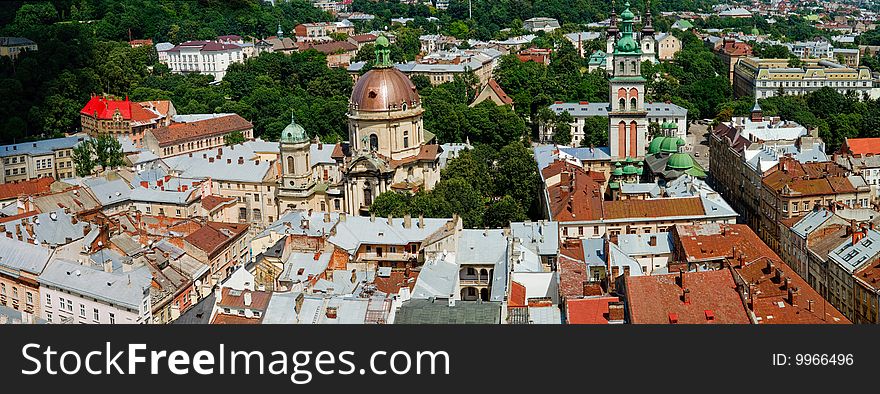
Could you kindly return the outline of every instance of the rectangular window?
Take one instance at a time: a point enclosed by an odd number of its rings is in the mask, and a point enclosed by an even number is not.
[[[80,317],[85,318],[86,316],[86,309],[84,304],[80,304]]]
[[[46,294],[46,306],[50,308],[52,307],[52,299],[50,294]]]
[[[96,308],[94,308],[93,311],[93,321],[95,322],[99,322],[100,319],[99,314],[99,310]]]
[[[115,324],[115,317],[114,313],[109,313],[109,320],[110,324]]]
[[[26,304],[29,305],[33,305],[33,295],[31,292],[27,292],[26,295]]]

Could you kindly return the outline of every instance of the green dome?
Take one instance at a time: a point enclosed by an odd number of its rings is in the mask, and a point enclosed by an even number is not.
[[[644,171],[645,170],[641,167],[639,167],[636,172],[638,175],[642,175]]]
[[[626,165],[623,169],[623,174],[626,175],[634,175],[638,173],[638,171],[635,166],[631,165]]]
[[[693,158],[689,154],[685,153],[678,152],[671,155],[667,163],[667,167],[671,169],[684,171],[693,167],[694,163]]]
[[[635,52],[639,50],[639,46],[637,42],[629,35],[625,35],[618,40],[616,45],[616,49],[618,53],[628,53]]]
[[[621,19],[624,21],[633,21],[635,17],[635,15],[630,11],[629,6],[630,6],[629,2],[625,2],[625,9],[621,14]]]
[[[383,35],[381,35],[376,39],[375,44],[375,46],[386,47],[390,45],[390,43],[387,37]]]
[[[660,152],[661,150],[662,143],[668,138],[664,136],[659,136],[654,138],[653,138],[650,143],[648,149],[648,153],[651,154],[655,154]]]
[[[628,163],[633,163],[633,158],[628,156],[625,158],[625,162]]]
[[[295,121],[293,114],[291,114],[291,123],[283,129],[280,139],[282,143],[298,143],[307,142],[308,138],[305,129]]]
[[[752,31],[751,29],[751,34],[754,35],[760,35],[760,30],[755,27],[753,27]]]
[[[681,138],[675,137],[667,137],[663,142],[660,147],[660,151],[663,153],[674,153],[678,152],[678,147],[685,145],[685,142]]]
[[[623,175],[623,170],[619,167],[618,167],[614,169],[612,173],[613,176],[619,176]]]

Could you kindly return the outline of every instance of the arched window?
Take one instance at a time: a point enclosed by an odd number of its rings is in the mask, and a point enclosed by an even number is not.
[[[626,103],[625,98],[620,98],[619,101],[619,110],[625,110],[625,105]]]
[[[631,72],[634,74],[638,73],[637,67],[637,63],[636,61],[632,61],[631,64]]]
[[[620,121],[618,125],[618,151],[622,155],[624,155],[626,151],[626,125],[624,121]]]
[[[288,156],[287,159],[287,161],[288,173],[291,174],[295,173],[294,164],[294,159],[292,156]]]
[[[378,150],[379,143],[378,140],[378,136],[375,134],[371,134],[369,138],[370,148],[373,151]]]
[[[629,156],[634,157],[638,156],[642,152],[637,152],[637,124],[634,120],[630,124],[629,150]]]
[[[630,106],[631,110],[636,110],[637,108],[637,99],[634,97],[630,99]]]

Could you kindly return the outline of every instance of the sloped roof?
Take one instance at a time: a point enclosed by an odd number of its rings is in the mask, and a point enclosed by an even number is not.
[[[683,272],[684,284],[679,286],[678,274],[642,276],[625,276],[626,296],[629,310],[630,320],[633,324],[670,324],[674,321],[678,324],[749,324],[750,320],[739,295],[732,275],[729,270],[716,270],[718,271]],[[689,290],[687,303],[682,300],[683,288]]]
[[[253,124],[235,113],[231,115],[185,123],[174,123],[169,126],[160,127],[150,131],[154,136],[158,142],[160,147],[168,146],[191,140],[203,138],[211,136],[220,136],[235,131],[242,131],[254,128]]]
[[[33,195],[48,192],[50,191],[50,185],[56,181],[50,177],[42,177],[35,179],[15,182],[11,182],[0,184],[0,201],[5,200],[13,199],[23,195]]]

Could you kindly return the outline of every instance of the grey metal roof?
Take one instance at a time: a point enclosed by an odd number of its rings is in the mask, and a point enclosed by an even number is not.
[[[880,233],[874,230],[867,230],[866,236],[855,244],[853,244],[851,239],[848,239],[834,249],[829,254],[829,258],[851,274],[862,266],[875,260],[880,252]]]
[[[93,298],[116,305],[135,310],[139,310],[144,299],[149,293],[152,276],[149,269],[145,267],[141,267],[130,272],[120,273],[109,273],[86,266],[62,260],[53,260],[44,270],[38,279],[41,284],[51,286],[74,293]]]
[[[296,305],[297,299],[302,293],[297,292],[281,293],[275,292],[272,296],[263,315],[262,324],[296,324],[298,321],[298,315],[296,311]]]
[[[304,297],[298,319],[298,324],[364,324],[366,319],[367,309],[369,300],[362,298],[343,297],[335,296],[329,297],[308,295]],[[327,316],[327,308],[336,308],[336,318],[331,318]]]
[[[436,218],[424,218],[424,227],[419,227],[419,218],[412,218],[410,228],[404,228],[404,218],[392,218],[391,225],[386,218],[374,218],[348,215],[346,221],[339,221],[335,227],[336,234],[329,237],[328,241],[352,253],[356,251],[361,244],[404,245],[414,242],[420,242],[446,225],[452,219]]]
[[[578,148],[555,145],[542,144],[533,147],[534,157],[538,165],[539,172],[551,164],[556,160],[583,161],[606,161],[610,160],[610,151],[608,147],[596,147],[592,148],[586,147],[578,147]]]
[[[458,264],[463,266],[474,264],[481,265],[494,264],[507,258],[507,246],[508,242],[507,238],[504,234],[504,230],[498,229],[487,230],[475,229],[464,229],[458,235],[458,247],[455,259]]]
[[[640,264],[625,253],[614,243],[609,243],[609,265],[613,267],[616,266],[621,268],[619,272],[623,273],[625,267],[629,267],[630,271],[630,275],[635,276],[645,275]]]
[[[29,239],[33,239],[36,244],[41,245],[47,244],[53,246],[64,245],[85,236],[87,228],[92,228],[92,225],[84,221],[77,221],[77,223],[73,223],[73,216],[65,213],[63,208],[56,208],[55,210],[24,218],[17,219],[3,223],[6,227],[8,231],[13,231],[16,225],[21,225],[22,228],[25,227],[23,220],[29,220],[32,225],[33,233],[33,237],[22,229],[24,238]]]
[[[46,266],[53,251],[48,249],[34,245],[0,236],[0,269],[11,275],[10,270],[27,272],[36,275],[40,274]]]
[[[428,300],[424,299],[412,299],[403,303],[396,314],[395,324],[501,324],[501,303],[497,302],[463,301],[455,301],[454,306],[450,306],[447,300],[443,299]]]
[[[22,143],[0,146],[0,157],[5,157],[19,155],[43,155],[52,153],[55,150],[73,148],[87,138],[83,136],[66,137]]]
[[[210,292],[208,296],[202,299],[197,303],[182,313],[179,318],[173,321],[172,324],[209,324],[210,322],[212,312],[215,305],[215,296],[213,292]],[[278,295],[276,293],[272,298]]]
[[[310,253],[292,252],[284,264],[283,271],[278,279],[282,281],[290,281],[294,283],[301,283],[309,280],[311,276],[316,276],[324,272],[327,268],[332,256],[332,252],[326,252],[318,254],[314,253]]]
[[[605,251],[605,244],[606,240],[601,238],[586,238],[582,240],[582,246],[584,253],[584,259],[587,266],[605,266],[607,257]]]
[[[198,153],[194,153],[192,157],[188,155],[183,155],[168,157],[163,160],[172,170],[178,172],[181,178],[203,179],[210,178],[216,181],[225,181],[259,183],[265,178],[272,165],[272,161],[264,160],[257,161],[251,160],[257,156],[252,146],[245,144],[227,146]],[[215,158],[222,148],[222,154],[219,160]],[[238,164],[239,157],[244,159],[244,164]]]
[[[313,167],[320,164],[334,164],[337,162],[332,158],[332,154],[335,148],[335,144],[310,144],[310,162]]]
[[[131,201],[144,202],[151,202],[166,203],[178,205],[186,205],[192,194],[198,189],[188,189],[187,191],[179,192],[175,190],[164,190],[149,188],[137,187],[132,190],[129,196]]]
[[[673,244],[671,233],[665,232],[663,233],[629,234],[619,234],[617,240],[617,244],[621,251],[630,256],[651,255],[657,255],[672,254]],[[653,238],[655,245],[650,244]]]
[[[103,176],[98,178],[87,178],[82,180],[83,185],[89,190],[102,206],[108,206],[123,202],[128,201],[131,193],[131,188],[127,181],[123,179],[109,180]]]
[[[823,207],[816,211],[812,211],[805,215],[796,223],[790,229],[800,237],[805,239],[808,235],[834,216],[830,211]]]
[[[455,263],[454,259],[450,254],[445,257],[426,261],[422,266],[414,288],[412,298],[446,297],[455,296],[455,290],[458,279],[459,265]]]
[[[441,152],[439,158],[439,166],[441,169],[445,167],[449,159],[458,157],[462,151],[472,149],[471,145],[464,143],[449,143],[441,145]]]
[[[626,194],[647,194],[653,197],[659,196],[660,192],[660,188],[658,184],[654,183],[624,183],[626,182],[620,184],[620,189],[621,193]]]
[[[329,222],[324,222],[325,213],[316,211],[309,212],[305,210],[288,210],[281,215],[278,220],[269,225],[265,230],[258,234],[255,238],[261,238],[267,236],[271,233],[277,233],[298,235],[319,236],[329,234],[331,229],[335,226],[339,218],[339,214],[334,212],[329,214]],[[303,226],[304,222],[307,225]]]
[[[511,236],[521,239],[521,244],[535,251],[540,255],[557,255],[559,250],[558,227],[558,222],[552,221],[539,221],[535,222],[510,222]]]
[[[528,312],[529,324],[562,324],[562,318],[561,311],[558,306],[530,307],[527,308]]]
[[[584,104],[572,102],[573,103],[556,103],[549,106],[551,110],[558,114],[567,111],[571,116],[575,118],[595,116],[607,117],[610,110],[610,104],[606,102]],[[666,116],[687,117],[687,109],[671,103],[662,103],[656,102],[654,103],[645,103],[644,106],[648,113],[647,117],[662,117]]]

